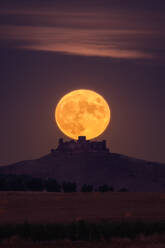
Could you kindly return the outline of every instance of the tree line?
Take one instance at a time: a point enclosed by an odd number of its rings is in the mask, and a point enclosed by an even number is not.
[[[98,186],[97,188],[94,188],[94,186],[89,184],[86,184],[82,185],[80,190],[77,189],[77,185],[75,182],[71,182],[65,181],[61,183],[59,183],[56,179],[52,178],[43,179],[41,178],[36,178],[28,176],[16,175],[0,175],[0,191],[36,191],[43,192],[41,191],[54,192],[63,192],[67,193],[80,191],[81,192],[112,192],[116,191],[114,188],[113,186],[110,186],[106,184]],[[116,190],[119,192],[126,192],[129,190],[125,188],[120,188],[122,189]]]
[[[81,221],[65,224],[61,223],[47,224],[31,224],[26,222],[23,224],[9,224],[5,225],[0,223],[0,242],[13,236],[19,237],[23,240],[31,240],[35,242],[49,241],[54,240],[70,240],[74,241],[78,240],[89,241],[108,241],[114,238],[123,238],[136,239],[139,235],[148,236],[161,234],[161,235],[165,234],[165,221],[159,221],[155,222],[151,221],[145,222],[140,221],[118,222],[104,221],[97,223],[90,223],[86,221],[81,220]],[[116,247],[120,246],[119,242]],[[10,247],[13,247],[11,242]]]

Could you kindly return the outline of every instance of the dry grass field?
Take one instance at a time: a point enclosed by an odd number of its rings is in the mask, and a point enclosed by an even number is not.
[[[145,237],[141,235],[142,236],[140,236],[134,240],[126,239],[120,239],[118,238],[113,240],[109,242],[104,241],[94,242],[78,241],[74,242],[69,240],[53,242],[38,243],[34,243],[30,241],[24,241],[15,236],[16,237],[12,237],[9,239],[4,241],[0,244],[0,248],[164,248],[165,246],[165,236],[161,235],[155,235],[147,237]]]
[[[165,194],[159,193],[132,193],[128,192],[122,193],[110,193],[112,192],[104,193],[97,192],[87,193],[63,193],[31,192],[0,192],[0,224],[13,223],[23,223],[26,221],[29,223],[65,223],[73,221],[84,220],[91,221],[110,220],[119,221],[123,220],[132,221],[130,220],[154,221],[165,220]]]

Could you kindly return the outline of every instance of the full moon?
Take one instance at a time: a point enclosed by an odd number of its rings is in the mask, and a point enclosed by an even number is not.
[[[79,136],[86,136],[86,139],[89,140],[97,137],[104,132],[108,125],[110,121],[110,109],[108,104],[104,98],[99,94],[91,90],[79,89],[80,90],[75,90],[63,96],[56,106],[55,113],[55,119],[58,126],[61,131],[67,136],[73,139],[77,140]]]

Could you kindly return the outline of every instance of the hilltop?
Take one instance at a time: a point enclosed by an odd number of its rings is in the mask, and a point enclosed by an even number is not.
[[[65,181],[76,182],[78,189],[84,184],[91,184],[96,187],[99,185],[107,184],[114,187],[117,190],[123,187],[133,192],[161,192],[165,191],[165,164],[155,163],[133,158],[123,155],[106,151],[90,152],[76,152],[52,151],[51,153],[38,159],[23,161],[9,165],[0,167],[0,174],[25,175],[29,175],[33,177],[48,178],[54,178],[60,182]]]

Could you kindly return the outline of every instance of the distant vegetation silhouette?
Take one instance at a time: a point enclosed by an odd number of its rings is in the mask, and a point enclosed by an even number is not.
[[[42,191],[51,192],[62,192],[66,193],[77,192],[112,192],[116,191],[121,192],[128,192],[128,189],[124,188],[118,189],[120,190],[115,190],[112,186],[106,185],[108,184],[101,185],[95,189],[93,185],[85,184],[81,186],[80,190],[77,189],[77,184],[74,182],[69,182],[65,181],[60,184],[56,179],[50,178],[45,179],[39,178],[35,178],[30,176],[16,175],[0,175],[0,191],[31,191],[44,192]]]
[[[8,238],[17,237],[22,238],[22,240],[31,240],[35,242],[62,240],[70,240],[74,241],[78,240],[89,241],[108,241],[114,238],[123,238],[136,239],[140,235],[144,235],[141,237],[157,234],[155,235],[161,234],[165,234],[165,221],[155,222],[116,222],[118,223],[113,222],[103,221],[99,223],[91,223],[81,220],[83,221],[74,222],[66,224],[60,224],[56,223],[52,224],[31,224],[26,222],[23,224],[10,224],[6,225],[0,224],[0,242]],[[10,248],[11,247],[16,247],[11,244],[10,242]],[[22,243],[21,243],[19,247],[22,247]],[[118,243],[115,247],[119,247]],[[9,247],[9,246],[5,246],[5,247]]]
[[[81,189],[81,192],[92,192],[93,190],[93,185],[90,185],[84,184]]]

